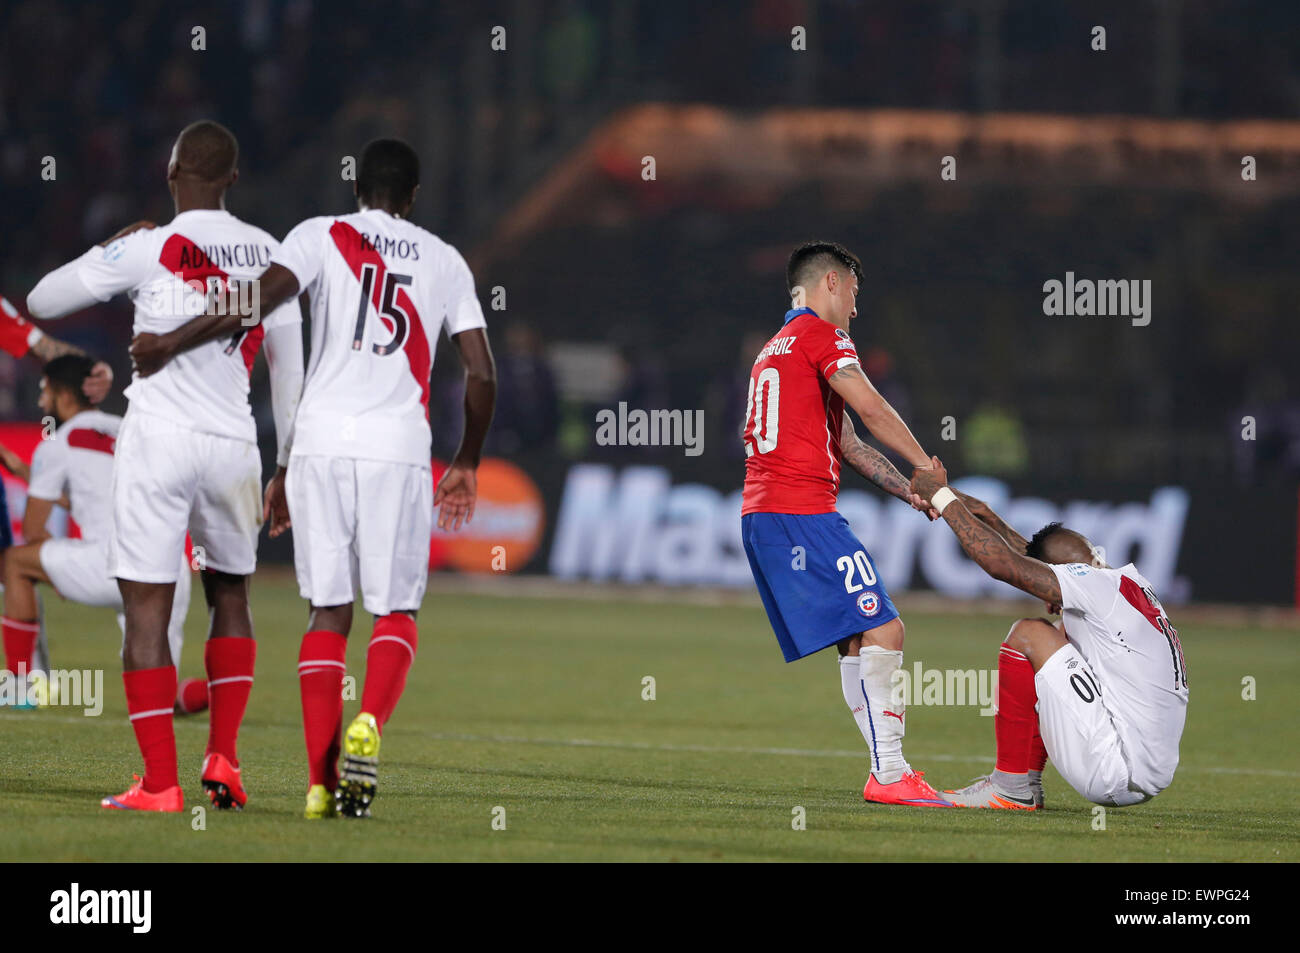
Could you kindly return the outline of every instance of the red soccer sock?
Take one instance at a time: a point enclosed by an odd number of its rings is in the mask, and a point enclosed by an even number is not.
[[[209,705],[208,690],[208,684],[205,679],[195,678],[186,678],[180,682],[177,701],[183,713],[188,714],[193,714],[207,709]]]
[[[253,681],[256,644],[252,638],[230,637],[209,638],[205,647],[205,662],[208,679],[207,685],[210,708],[210,730],[206,754],[221,753],[234,765],[238,765],[236,747],[238,731],[244,716]]]
[[[1037,728],[1037,719],[1034,707],[1037,700],[1032,666],[1025,656],[1003,644],[999,653],[998,711],[995,716],[995,731],[997,746],[996,770],[1012,774],[1026,774],[1029,769],[1031,739]]]
[[[313,630],[304,635],[300,651],[298,666],[305,738],[309,765],[309,785],[323,784],[332,791],[338,786],[338,760],[343,710],[342,685],[345,672],[346,637],[339,633],[323,630]]]
[[[391,716],[404,689],[407,675],[415,656],[418,639],[416,621],[404,613],[392,613],[376,620],[368,649],[365,683],[362,700],[362,710],[375,716],[381,731]]]
[[[177,690],[176,668],[169,666],[124,672],[123,677],[130,720],[144,761],[145,771],[143,782],[144,789],[151,793],[157,793],[178,785],[177,760],[173,721],[173,707]]]
[[[7,669],[16,675],[20,673],[20,665],[23,675],[31,670],[32,658],[39,633],[39,623],[35,621],[24,621],[12,619],[6,616],[0,620]]]

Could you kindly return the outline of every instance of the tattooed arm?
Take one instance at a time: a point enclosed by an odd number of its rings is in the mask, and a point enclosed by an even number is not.
[[[890,404],[882,397],[870,382],[858,364],[851,364],[836,371],[828,380],[830,387],[856,412],[875,438],[917,468],[929,466],[929,459],[905,423]]]
[[[973,516],[985,523],[1008,542],[1014,551],[1022,555],[1026,552],[1029,541],[1012,528],[994,511],[984,501],[958,490],[954,490],[957,497],[967,508]]]
[[[973,515],[960,496],[944,508],[942,518],[949,524],[966,554],[990,575],[1054,606],[1059,606],[1062,598],[1059,583],[1053,570],[1046,564],[1015,551],[1010,543],[986,523]],[[930,469],[917,469],[911,484],[913,492],[928,500],[941,488],[947,485],[947,474],[937,456]]]
[[[859,438],[849,415],[844,413],[841,437],[842,460],[862,476],[889,494],[904,500],[910,500],[911,495],[909,483],[887,458],[874,448],[866,444]]]
[[[850,415],[846,412],[843,416],[841,443],[842,460],[862,476],[885,492],[902,500],[928,516],[932,521],[939,515],[929,506],[928,502],[913,494],[908,481],[882,453],[862,441],[857,434]]]

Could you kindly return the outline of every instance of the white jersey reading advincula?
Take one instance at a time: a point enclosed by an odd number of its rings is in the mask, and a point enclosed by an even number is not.
[[[77,273],[90,293],[104,302],[124,291],[135,304],[134,333],[166,333],[206,311],[208,291],[224,279],[247,280],[260,276],[278,249],[278,242],[262,229],[243,222],[225,210],[192,210],[177,214],[168,225],[134,232],[105,246],[92,248],[76,262]],[[154,375],[144,378],[137,375],[125,392],[133,410],[164,418],[201,432],[255,442],[256,429],[249,405],[249,377],[266,330],[302,319],[295,300],[280,307],[251,330],[205,344],[178,355]]]
[[[1181,644],[1150,584],[1131,563],[1119,569],[1099,568],[1083,564],[1051,565],[1062,592],[1062,617],[1065,633],[1099,677],[1101,703],[1110,712],[1124,748],[1134,784],[1151,795],[1170,786],[1177,765],[1188,700],[1187,676]]]
[[[445,323],[449,336],[486,325],[470,270],[457,250],[424,229],[381,210],[373,209],[347,215],[310,218],[291,230],[273,260],[291,271],[311,299],[311,354],[293,433],[293,454],[343,457],[430,466],[431,447],[428,410],[430,372],[441,328]]]
[[[28,494],[38,499],[56,502],[66,496],[70,503],[70,515],[80,529],[82,539],[88,541],[106,541],[112,533],[111,494],[115,444],[122,418],[96,410],[86,410],[76,414],[60,425],[51,439],[41,441],[34,452]]]

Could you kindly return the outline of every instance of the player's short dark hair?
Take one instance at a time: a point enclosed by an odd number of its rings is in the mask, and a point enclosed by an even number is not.
[[[65,354],[51,360],[44,365],[42,373],[51,389],[71,394],[82,406],[90,406],[90,401],[86,396],[83,389],[85,381],[90,375],[95,363],[92,359],[84,355],[74,354]]]
[[[1065,529],[1062,522],[1054,521],[1038,530],[1029,541],[1024,555],[1037,560],[1047,562],[1044,552],[1047,541],[1058,532]]]
[[[861,262],[855,255],[842,245],[833,241],[816,240],[803,243],[792,252],[787,263],[787,289],[791,294],[797,286],[808,284],[812,272],[817,271],[817,277],[838,267],[846,268],[854,274],[860,284],[864,281]]]
[[[237,139],[229,129],[213,120],[200,120],[184,128],[177,139],[177,161],[183,169],[205,182],[215,182],[233,173],[237,167],[239,152]]]
[[[373,140],[365,146],[361,156],[357,177],[357,195],[368,202],[402,203],[410,199],[419,182],[420,169],[418,156],[414,149],[404,141],[390,138]]]

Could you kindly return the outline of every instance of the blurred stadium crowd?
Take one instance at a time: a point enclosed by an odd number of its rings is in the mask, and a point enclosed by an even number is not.
[[[468,251],[485,301],[492,286],[509,288],[508,312],[490,319],[503,387],[490,453],[582,456],[590,447],[594,406],[704,407],[709,428],[701,477],[735,478],[748,362],[782,311],[784,252],[814,232],[854,247],[867,265],[857,335],[880,386],[914,424],[924,445],[938,447],[942,417],[955,415],[962,434],[949,465],[1012,477],[1069,476],[1148,483],[1197,475],[1249,484],[1300,477],[1300,390],[1297,386],[1296,198],[1245,206],[1159,187],[1048,189],[987,186],[960,194],[903,182],[849,206],[824,193],[786,195],[740,208],[707,192],[673,196],[670,181],[648,200],[615,176],[599,185],[592,215],[536,231],[514,253],[475,263],[499,219],[605,119],[641,101],[702,102],[753,112],[767,105],[1291,119],[1300,107],[1300,49],[1283,38],[1300,34],[1300,4],[1146,1],[1063,8],[1030,0],[925,0],[887,5],[847,0],[765,0],[686,5],[571,0],[433,5],[412,0],[364,5],[306,0],[243,0],[223,6],[149,0],[119,7],[72,0],[15,0],[0,12],[0,289],[19,302],[41,273],[137,218],[171,216],[162,174],[175,131],[200,116],[220,119],[240,136],[243,154],[232,210],[280,235],[304,216],[349,208],[338,164],[376,134],[404,135],[426,162],[415,219]],[[1116,331],[1101,319],[1061,336],[1049,319],[1025,320],[1043,282],[1067,271],[1152,280],[1156,316],[1150,328]],[[119,300],[68,321],[60,333],[112,361],[125,381],[130,308]],[[598,399],[555,354],[563,342],[601,342],[617,371]],[[0,356],[0,418],[32,417],[37,370]],[[806,25],[815,54],[791,54],[791,24]],[[455,409],[456,381],[436,378],[437,403]],[[1107,53],[1088,49],[1093,24],[1108,24]],[[1244,414],[1258,420],[1254,445],[1238,439]],[[507,25],[505,57],[489,45],[496,24]],[[55,182],[40,179],[43,156],[57,158]],[[679,451],[625,449],[631,459]]]

